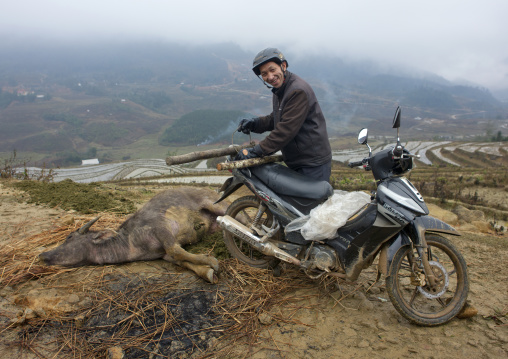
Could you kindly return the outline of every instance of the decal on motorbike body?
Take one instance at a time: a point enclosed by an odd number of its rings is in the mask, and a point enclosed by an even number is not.
[[[426,214],[425,212],[412,198],[403,196],[389,189],[385,186],[379,186],[377,191],[381,193],[385,196],[389,198],[393,201],[408,209],[420,214]]]
[[[401,181],[405,183],[408,188],[413,192],[420,202],[424,202],[423,196],[419,193],[419,192],[407,178],[403,177],[400,177]]]
[[[256,192],[259,198],[264,201],[268,202],[270,201],[270,197],[265,193],[261,191],[258,191]]]
[[[384,203],[382,207],[388,211],[384,212],[399,223],[399,224],[404,225],[408,223],[409,222],[402,213],[390,206],[386,203]]]

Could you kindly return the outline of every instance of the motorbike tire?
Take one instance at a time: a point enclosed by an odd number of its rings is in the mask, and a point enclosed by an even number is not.
[[[223,236],[225,244],[231,256],[248,265],[253,267],[266,269],[274,267],[278,261],[274,257],[267,256],[254,249],[248,244],[237,237],[233,236],[230,232],[223,231]],[[248,227],[249,227],[258,210],[261,201],[256,196],[246,196],[238,199],[231,204],[225,214],[230,216]],[[262,217],[263,224],[270,227],[274,219],[272,214],[267,208]]]
[[[436,326],[446,323],[455,317],[465,305],[469,289],[469,285],[466,262],[460,252],[447,239],[435,234],[426,234],[425,238],[428,246],[428,255],[431,267],[439,282],[439,286],[432,291],[428,286],[415,283],[416,276],[411,268],[410,259],[412,249],[408,246],[402,247],[397,253],[394,258],[386,280],[386,285],[390,300],[398,312],[411,323],[423,326]]]

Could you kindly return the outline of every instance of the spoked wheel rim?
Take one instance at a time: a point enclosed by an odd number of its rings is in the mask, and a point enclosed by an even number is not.
[[[241,261],[251,266],[261,268],[267,268],[272,260],[273,258],[265,255],[256,250],[239,238],[224,230],[224,241],[231,255]],[[243,197],[232,203],[225,214],[230,216],[246,226],[250,228],[258,212],[260,201],[255,197],[250,196],[246,197]],[[259,219],[259,222],[268,227],[272,225],[274,219],[272,214],[267,208]]]
[[[413,323],[430,326],[442,324],[452,319],[463,307],[467,298],[468,290],[468,282],[465,261],[457,250],[445,239],[439,236],[427,236],[429,264],[436,279],[436,284],[432,287],[424,277],[422,270],[414,270],[411,260],[413,256],[409,247],[403,249],[395,257],[390,276],[387,280],[387,286],[392,303],[401,314]]]

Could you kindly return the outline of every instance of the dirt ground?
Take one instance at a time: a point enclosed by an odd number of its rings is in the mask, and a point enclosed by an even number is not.
[[[325,287],[319,281],[280,295],[301,298],[259,313],[260,331],[252,346],[240,341],[228,344],[227,354],[208,355],[204,352],[178,353],[178,358],[216,357],[239,358],[364,358],[374,356],[384,358],[508,358],[508,275],[506,271],[508,260],[508,236],[491,233],[482,233],[470,224],[454,225],[464,236],[450,238],[463,254],[468,265],[470,284],[469,303],[479,311],[476,316],[466,319],[455,319],[446,325],[429,328],[411,325],[397,313],[389,301],[382,281],[371,287],[375,272],[375,266],[364,272],[356,283],[335,282]],[[90,304],[90,288],[99,286],[90,279],[97,273],[116,273],[130,276],[178,278],[180,286],[188,287],[201,282],[195,276],[160,260],[155,262],[91,268],[71,271],[58,277],[58,282],[48,286],[48,280],[33,279],[13,286],[4,286],[4,272],[0,272],[0,357],[7,359],[16,358],[67,358],[66,350],[46,333],[41,333],[33,339],[42,342],[37,351],[20,347],[21,337],[30,331],[30,318],[45,316],[44,310],[35,308],[48,308],[49,304],[65,313]],[[25,203],[21,193],[0,184],[0,245],[4,245],[59,226],[71,216],[77,215],[59,209]],[[432,207],[432,215],[446,219],[453,218],[453,214]],[[120,358],[123,354],[121,348],[110,348],[109,358]],[[278,281],[291,280],[289,269],[280,276]],[[146,358],[163,357],[153,352]],[[220,281],[227,277],[221,274]]]

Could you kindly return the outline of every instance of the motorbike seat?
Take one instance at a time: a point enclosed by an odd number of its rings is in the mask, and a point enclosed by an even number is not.
[[[303,175],[285,166],[275,163],[271,163],[260,166],[250,167],[251,173],[257,177],[276,193],[280,195],[310,200],[313,202],[323,202],[333,194],[333,187],[326,181],[319,181]]]

